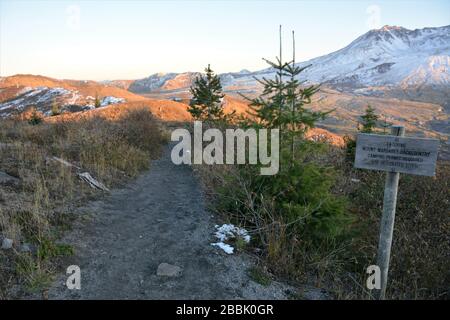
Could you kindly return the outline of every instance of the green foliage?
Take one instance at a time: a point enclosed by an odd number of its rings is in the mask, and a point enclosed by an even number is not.
[[[380,126],[383,130],[383,134],[387,134],[389,132],[387,131],[392,125],[392,123],[389,123],[387,120],[387,116],[385,115],[383,115],[383,120],[380,125]]]
[[[368,105],[363,116],[361,116],[362,120],[362,127],[360,131],[364,133],[372,133],[376,127],[379,116],[375,114],[375,109]]]
[[[264,270],[260,267],[253,267],[248,270],[248,273],[251,279],[257,283],[258,283],[264,286],[268,286],[270,285],[272,281],[271,279]]]
[[[288,230],[312,241],[318,241],[337,238],[342,235],[351,220],[346,211],[346,204],[345,199],[334,195],[331,191],[335,181],[335,172],[332,167],[323,166],[309,160],[308,156],[321,153],[322,145],[314,142],[304,141],[299,147],[293,163],[290,150],[283,149],[280,158],[280,170],[278,174],[273,176],[264,176],[257,174],[250,179],[249,190],[255,194],[260,194],[256,204],[263,199],[270,199],[273,214],[277,216],[288,226]]]
[[[347,239],[354,219],[348,209],[346,198],[336,194],[335,186],[338,173],[331,165],[324,151],[332,150],[328,144],[306,140],[304,135],[319,120],[325,118],[330,111],[315,112],[307,108],[319,87],[314,85],[307,85],[298,79],[306,67],[296,67],[295,56],[291,62],[285,63],[278,57],[275,63],[265,60],[276,72],[274,79],[255,79],[264,86],[262,94],[257,98],[249,99],[253,117],[237,120],[236,124],[243,128],[264,128],[280,130],[279,170],[276,175],[260,175],[261,165],[240,165],[230,169],[224,169],[221,176],[215,178],[217,169],[210,173],[215,179],[208,177],[214,187],[215,210],[229,215],[238,223],[254,229],[254,241],[262,247],[273,272],[280,273],[297,278],[314,263],[316,271],[327,269],[334,254],[342,240]],[[260,278],[259,272],[253,272],[253,278]]]
[[[345,160],[350,163],[353,163],[354,161],[356,150],[356,140],[352,137],[348,135],[346,135],[344,136],[345,148]]]
[[[295,65],[295,56],[291,62],[285,63],[279,58],[274,62],[264,60],[277,71],[274,79],[266,79],[258,80],[264,87],[263,93],[257,98],[249,99],[254,115],[257,119],[255,126],[270,128],[279,128],[281,132],[280,170],[276,176],[262,176],[253,168],[245,167],[247,179],[251,181],[248,192],[259,195],[260,200],[256,200],[256,205],[262,205],[261,199],[269,199],[275,214],[279,216],[295,233],[317,240],[337,237],[342,234],[349,220],[345,210],[345,201],[333,195],[331,191],[334,181],[334,173],[332,168],[322,166],[310,160],[319,152],[323,144],[303,140],[304,133],[315,125],[316,121],[324,118],[329,112],[314,112],[306,108],[313,96],[320,88],[315,85],[303,86],[304,82],[297,79],[307,67],[300,67]]]
[[[101,101],[97,93],[95,97],[94,107],[97,108],[101,107]]]
[[[64,244],[59,244],[55,243],[52,239],[45,237],[40,239],[40,243],[38,248],[37,255],[40,260],[44,261],[52,258],[64,256],[70,256],[74,254],[74,250],[72,246]]]
[[[362,120],[362,128],[358,126],[358,131],[365,133],[372,133],[376,130],[378,122],[379,116],[375,114],[375,109],[369,105],[366,109],[365,114],[361,116]],[[353,163],[354,161],[356,150],[356,139],[346,134],[344,137],[345,145],[345,152],[346,150],[345,158],[348,163]],[[384,116],[384,121],[380,125],[383,129],[383,133],[386,134],[386,130],[392,125],[387,122],[386,116]]]
[[[31,255],[26,253],[22,253],[17,256],[15,260],[15,269],[17,273],[24,281],[29,292],[37,292],[49,287],[53,281],[51,274],[39,260],[35,260]]]
[[[306,105],[310,104],[312,99],[313,95],[319,91],[319,85],[314,85],[304,86],[305,82],[298,79],[302,72],[310,66],[299,67],[295,62],[295,55],[292,61],[288,62],[283,62],[281,58],[277,57],[275,62],[264,59],[276,72],[275,79],[270,79],[264,78],[260,79],[256,79],[263,87],[263,93],[258,97],[253,99],[245,98],[250,101],[250,106],[252,109],[252,115],[256,117],[259,125],[266,128],[279,128],[281,135],[281,142],[284,146],[289,145],[292,160],[294,160],[296,139],[301,139],[305,133],[311,128],[315,126],[316,121],[323,119],[333,110],[325,112],[320,111],[316,112],[307,109]]]
[[[192,96],[188,110],[195,120],[212,121],[222,120],[226,117],[223,111],[222,100],[224,96],[221,84],[220,79],[209,66],[205,69],[206,75],[204,76],[200,76],[196,78],[193,85],[190,89]]]
[[[51,114],[52,116],[56,116],[61,114],[61,111],[59,105],[58,105],[56,100],[57,99],[53,100],[51,110]]]
[[[268,64],[277,71],[274,79],[270,79],[262,78],[262,80],[257,79],[264,87],[263,92],[261,96],[253,99],[249,99],[253,111],[262,126],[268,128],[279,128],[287,131],[303,133],[313,126],[316,121],[325,117],[327,113],[321,112],[314,112],[305,108],[305,105],[309,104],[313,95],[318,92],[319,86],[312,85],[305,87],[301,86],[304,82],[298,81],[298,76],[309,66],[303,67],[299,67],[292,63],[283,63],[278,57],[275,63],[265,59]]]
[[[35,109],[34,109],[31,114],[31,116],[28,120],[28,123],[31,125],[37,125],[43,122],[43,118],[41,114]]]

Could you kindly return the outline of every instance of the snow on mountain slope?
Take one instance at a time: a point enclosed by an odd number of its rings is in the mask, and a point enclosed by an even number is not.
[[[109,83],[99,83],[94,81],[76,80],[62,80],[36,75],[17,75],[0,78],[0,118],[4,118],[17,115],[34,107],[45,115],[50,115],[53,104],[57,104],[62,112],[64,119],[76,118],[85,113],[94,114],[104,114],[109,117],[136,108],[147,108],[159,118],[171,121],[185,121],[190,119],[190,115],[187,111],[187,105],[171,101],[165,101],[150,99],[116,87]],[[100,99],[100,108],[94,108],[96,95]]]
[[[199,72],[186,72],[182,73],[157,73],[143,79],[135,80],[128,88],[129,91],[136,93],[150,93],[160,91],[169,91],[174,90],[187,91],[192,85],[195,79],[202,74]],[[246,77],[253,74],[247,70],[243,70],[236,73],[226,73],[219,75],[223,84],[237,84],[237,79]],[[250,83],[254,82],[254,78],[250,78]],[[244,85],[244,83],[238,83],[238,85]],[[248,82],[248,78],[243,80]]]
[[[311,82],[326,83],[337,86],[352,87],[411,84],[416,85],[426,84],[433,85],[450,85],[449,61],[450,57],[450,26],[409,30],[405,28],[385,25],[382,29],[372,30],[361,36],[344,48],[332,53],[298,64],[303,66],[311,64],[310,68],[306,69],[303,76]],[[267,69],[253,75],[273,76],[273,70]]]
[[[401,84],[404,86],[412,85],[414,86],[426,84],[429,85],[450,85],[450,56],[445,56],[442,55],[438,56],[431,56],[426,59],[426,61],[421,64],[406,77],[402,80]]]
[[[177,75],[174,73],[158,73],[150,76],[146,78],[134,81],[129,87],[128,90],[133,92],[140,93],[149,91],[157,89],[163,85],[166,81],[175,77]]]
[[[59,87],[50,88],[48,87],[41,86],[36,88],[29,87],[25,87],[16,92],[14,97],[8,99],[2,103],[0,101],[0,117],[7,117],[11,115],[19,113],[31,106],[33,106],[45,115],[50,115],[52,106],[55,102],[60,107],[61,111],[77,111],[93,109],[95,108],[94,104],[95,98],[91,96],[84,96],[77,90],[70,90]],[[100,106],[103,107],[112,104],[116,104],[125,102],[125,98],[119,98],[111,96],[107,96],[100,99]]]
[[[339,88],[349,88],[353,89],[371,86],[419,86],[423,85],[440,86],[450,86],[450,26],[409,30],[403,27],[385,26],[379,29],[372,30],[362,35],[345,47],[332,53],[299,63],[300,66],[312,65],[300,76],[314,83],[323,83]],[[137,80],[129,86],[130,91],[140,93],[148,93],[153,91],[176,90],[187,90],[198,73],[189,72],[180,74],[173,73],[163,74],[155,74],[145,79]],[[234,73],[225,73],[220,75],[225,90],[243,90],[256,87],[257,83],[254,78],[266,77],[270,78],[275,76],[274,70],[270,68],[250,73],[246,70]]]

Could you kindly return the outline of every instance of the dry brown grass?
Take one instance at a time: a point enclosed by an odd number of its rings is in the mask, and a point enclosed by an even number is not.
[[[69,248],[56,243],[59,234],[70,226],[73,208],[93,197],[100,196],[102,192],[91,188],[85,183],[78,179],[73,169],[50,159],[54,155],[81,168],[109,187],[117,186],[149,167],[150,159],[158,156],[162,145],[167,139],[167,135],[156,118],[146,109],[135,108],[122,113],[111,119],[102,114],[97,114],[68,119],[62,117],[31,126],[28,121],[12,120],[1,120],[0,125],[0,170],[18,179],[18,184],[0,185],[0,234],[14,240],[15,246],[13,251],[0,250],[0,298],[7,298],[12,294],[9,290],[14,282],[18,281],[32,289],[40,290],[48,284],[52,273],[53,257],[70,252]],[[36,246],[37,252],[31,255],[18,252],[21,243],[30,243]]]
[[[172,101],[147,99],[146,101],[129,102],[112,105],[102,108],[95,109],[87,111],[72,113],[65,113],[55,117],[46,118],[46,121],[50,122],[69,121],[76,121],[81,118],[83,119],[87,119],[91,117],[100,116],[112,120],[119,119],[129,112],[135,110],[140,110],[145,109],[151,113],[156,117],[165,121],[178,121],[183,122],[192,120],[185,104]]]
[[[400,178],[396,217],[390,267],[388,297],[392,299],[449,299],[450,267],[449,257],[450,247],[450,222],[449,218],[450,206],[450,162],[439,161],[435,177],[427,177],[402,174]],[[348,270],[352,271],[354,278],[361,276],[368,265],[376,263],[376,251],[378,243],[379,229],[382,207],[385,173],[353,169],[349,164],[342,166],[342,173],[340,183],[336,187],[351,200],[353,211],[358,219],[355,228],[355,236],[351,244],[350,251],[346,256],[349,261]],[[353,281],[345,281],[347,286],[346,292],[357,290]]]
[[[289,233],[283,220],[276,213],[269,200],[254,206],[257,195],[247,189],[248,181],[241,177],[235,166],[197,166],[197,170],[213,208],[226,219],[251,229],[254,241],[251,243],[262,250],[259,256],[265,263],[269,271],[281,278],[300,283],[306,282],[325,289],[336,299],[372,299],[371,293],[366,289],[366,269],[369,265],[376,264],[376,254],[383,197],[384,181],[384,173],[353,169],[352,164],[346,161],[344,149],[331,147],[325,157],[315,160],[334,167],[339,173],[334,189],[335,194],[347,197],[350,211],[355,219],[347,235],[331,242],[326,242],[318,246],[311,246],[302,234]],[[387,295],[388,299],[448,299],[449,295],[450,271],[449,255],[450,249],[450,223],[449,219],[450,197],[450,163],[439,162],[436,178],[402,175],[400,182],[394,240],[392,251],[389,284]],[[223,201],[240,201],[236,208],[245,208],[241,211],[223,211],[221,205]],[[225,194],[229,197],[234,193],[234,198],[224,199],[221,189],[234,190]]]

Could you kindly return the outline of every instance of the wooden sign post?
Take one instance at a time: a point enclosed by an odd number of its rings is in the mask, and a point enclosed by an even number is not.
[[[377,294],[378,299],[384,299],[386,290],[395,217],[398,186],[400,173],[406,173],[418,175],[432,176],[435,175],[435,171],[437,156],[439,145],[439,140],[422,138],[404,137],[404,127],[400,126],[393,126],[391,130],[391,135],[358,134],[355,158],[355,167],[365,169],[387,171],[384,194],[383,209],[380,227],[380,234],[377,258],[377,264],[381,272],[381,287]]]

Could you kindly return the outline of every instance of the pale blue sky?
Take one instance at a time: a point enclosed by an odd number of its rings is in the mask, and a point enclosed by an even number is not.
[[[283,24],[285,43],[290,42],[290,30],[296,30],[297,60],[301,61],[331,52],[341,48],[368,30],[386,25],[399,25],[410,29],[450,25],[450,1],[400,1],[259,1],[255,0],[231,1],[119,1],[48,1],[0,0],[0,75],[5,76],[20,73],[40,74],[60,78],[104,80],[109,79],[133,79],[145,77],[156,72],[170,72],[201,71],[209,62],[217,72],[238,71],[242,69],[258,70],[266,67],[261,57],[271,58],[277,55],[278,41],[278,25]],[[284,50],[289,53],[291,48],[287,45]]]

